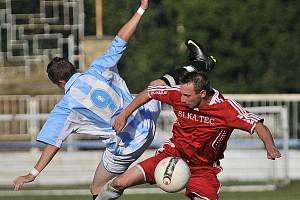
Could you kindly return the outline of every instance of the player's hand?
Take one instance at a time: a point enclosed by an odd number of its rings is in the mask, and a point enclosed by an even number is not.
[[[13,182],[14,188],[15,191],[20,190],[24,184],[24,183],[28,183],[34,181],[35,179],[35,178],[32,174],[28,174],[26,175],[17,177]]]
[[[120,114],[115,120],[112,125],[113,129],[115,130],[117,134],[119,134],[126,124],[127,120],[127,119],[124,115]]]
[[[141,5],[139,6],[145,10],[148,8],[148,0],[141,0]]]
[[[279,151],[275,146],[270,146],[272,147],[267,147],[267,158],[271,160],[276,160],[274,159],[279,158],[281,157],[281,153]]]

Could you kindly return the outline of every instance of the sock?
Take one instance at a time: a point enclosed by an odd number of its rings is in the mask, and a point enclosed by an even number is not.
[[[118,190],[112,187],[111,184],[113,180],[110,180],[110,181],[106,183],[103,187],[101,192],[99,193],[97,198],[94,200],[112,200],[117,199],[122,195],[123,191],[124,190]]]

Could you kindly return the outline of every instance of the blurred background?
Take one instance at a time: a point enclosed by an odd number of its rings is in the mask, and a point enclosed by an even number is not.
[[[132,93],[137,93],[144,89],[150,81],[160,76],[167,71],[185,65],[187,61],[187,51],[184,43],[186,39],[191,38],[202,44],[209,55],[213,55],[218,61],[210,76],[212,86],[224,93],[226,97],[235,99],[250,110],[264,117],[283,153],[283,158],[275,162],[267,161],[263,145],[255,135],[251,136],[247,133],[235,132],[230,141],[223,163],[225,170],[219,178],[228,182],[243,181],[257,189],[263,185],[266,190],[272,190],[287,185],[292,181],[300,179],[300,121],[300,79],[298,79],[300,58],[300,1],[288,0],[284,1],[276,0],[261,1],[257,0],[240,1],[236,0],[218,1],[190,0],[186,1],[174,0],[150,0],[150,6],[144,15],[135,35],[130,41],[128,50],[119,63],[119,70]],[[67,58],[81,71],[85,71],[93,59],[104,52],[119,29],[132,15],[138,9],[139,1],[119,0],[0,0],[0,154],[1,158],[0,165],[0,187],[10,185],[14,177],[26,173],[31,168],[39,156],[42,145],[35,142],[36,135],[47,118],[48,114],[62,96],[62,92],[49,81],[45,72],[48,63],[55,55]],[[76,135],[70,137],[54,160],[33,185],[88,184],[91,180],[104,145],[96,138]],[[166,137],[170,136],[172,123],[175,119],[169,107],[165,105],[158,123],[157,136],[150,148],[156,149]],[[152,154],[154,150],[148,150],[141,160]],[[0,196],[9,194],[2,190]],[[84,193],[89,193],[86,187]]]

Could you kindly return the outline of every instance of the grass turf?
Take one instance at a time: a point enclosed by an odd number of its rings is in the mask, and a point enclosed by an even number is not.
[[[252,199],[259,200],[298,200],[300,197],[300,181],[294,181],[286,187],[279,189],[275,191],[255,192],[221,192],[220,200],[254,200]],[[129,195],[125,195],[119,199],[121,200],[180,200],[187,199],[183,193],[179,193],[171,194],[166,193],[164,194],[147,194]],[[89,196],[81,196],[75,195],[77,196],[25,196],[27,197],[21,196],[0,196],[0,200],[24,200],[22,199],[31,200],[49,200],[53,199],[58,200],[89,200],[92,198]]]

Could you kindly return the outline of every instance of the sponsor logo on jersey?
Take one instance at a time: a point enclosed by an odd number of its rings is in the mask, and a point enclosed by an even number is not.
[[[166,95],[167,93],[167,91],[161,90],[157,90],[159,91],[154,91],[149,94],[153,95],[155,94],[162,95]]]
[[[193,113],[181,111],[178,111],[177,114],[178,117],[194,121],[207,124],[214,125],[215,123],[215,119],[207,116],[200,115]]]

